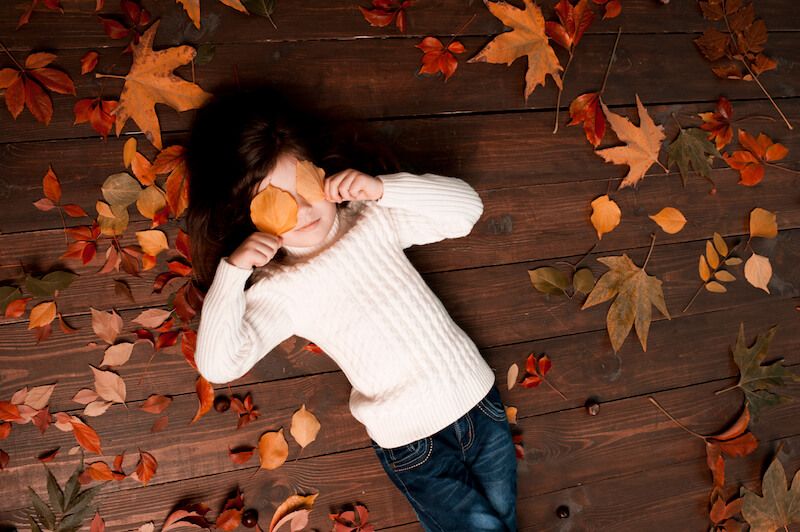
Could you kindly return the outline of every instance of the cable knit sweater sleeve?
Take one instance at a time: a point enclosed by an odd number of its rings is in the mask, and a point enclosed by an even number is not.
[[[383,181],[383,195],[375,204],[388,209],[400,241],[403,248],[440,241],[446,238],[456,238],[468,235],[483,212],[483,203],[477,192],[467,183],[459,178],[443,176],[429,173],[418,175],[406,172],[375,176]]]
[[[293,335],[293,324],[285,298],[274,291],[272,286],[262,281],[254,283],[247,291],[243,288],[253,270],[241,268],[230,263],[223,256],[218,264],[213,281],[204,298],[196,341],[195,362],[200,374],[211,383],[227,383],[242,376],[282,341]]]

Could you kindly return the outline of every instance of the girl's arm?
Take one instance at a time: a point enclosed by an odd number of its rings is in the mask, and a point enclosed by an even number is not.
[[[466,182],[458,178],[426,173],[419,176],[408,172],[401,172],[392,174],[374,176],[383,181],[383,195],[375,204],[388,209],[403,248],[410,246],[435,242],[448,238],[456,238],[468,235],[483,212],[483,203],[477,192]]]
[[[204,298],[196,341],[195,362],[199,372],[207,381],[215,383],[226,383],[239,378],[282,341],[293,335],[293,326],[286,299],[273,291],[267,282],[256,282],[246,291],[244,286],[253,269],[243,269],[228,262],[224,256],[218,264],[213,281]]]

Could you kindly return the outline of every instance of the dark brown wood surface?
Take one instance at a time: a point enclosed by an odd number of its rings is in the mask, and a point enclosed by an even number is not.
[[[504,28],[480,1],[420,1],[410,12],[408,33],[368,26],[353,3],[312,0],[278,3],[274,27],[265,19],[244,16],[215,1],[202,0],[202,29],[197,31],[175,1],[143,1],[162,20],[154,46],[215,44],[214,60],[193,70],[196,82],[209,91],[232,80],[288,82],[363,121],[387,139],[407,170],[462,177],[479,191],[486,210],[468,237],[408,249],[408,255],[456,321],[472,337],[495,372],[504,402],[519,409],[514,431],[522,434],[526,457],[519,461],[518,519],[520,530],[707,530],[710,481],[703,443],[667,419],[648,399],[650,395],[686,426],[705,435],[720,431],[740,412],[741,392],[713,393],[736,382],[738,371],[730,352],[743,322],[748,344],[774,324],[779,326],[769,354],[800,373],[800,177],[800,55],[800,16],[788,0],[756,1],[754,9],[770,30],[766,53],[779,64],[761,80],[796,129],[788,129],[762,91],[753,83],[717,80],[692,42],[707,25],[694,1],[625,0],[620,18],[595,22],[582,41],[565,80],[557,134],[552,133],[557,92],[551,78],[523,101],[525,59],[508,66],[464,62]],[[128,388],[128,409],[117,404],[101,417],[82,417],[101,435],[106,462],[125,450],[129,471],[140,447],[158,458],[158,472],[146,488],[131,479],[105,486],[96,501],[110,531],[130,531],[151,520],[159,527],[170,510],[183,502],[206,502],[215,515],[238,485],[266,525],[276,506],[291,493],[319,492],[309,527],[330,530],[327,514],[354,500],[366,504],[377,530],[422,531],[409,504],[384,474],[364,429],[348,412],[349,382],[329,357],[302,350],[308,340],[291,337],[229,388],[239,396],[251,393],[262,417],[238,431],[233,414],[211,412],[194,424],[196,374],[174,347],[155,355],[142,343],[120,371]],[[154,277],[166,268],[164,261],[138,278],[121,273],[97,275],[100,258],[86,266],[61,259],[65,240],[59,215],[34,209],[49,164],[62,181],[64,203],[76,202],[92,214],[104,178],[122,170],[122,145],[131,134],[139,137],[141,151],[152,158],[156,153],[130,121],[121,136],[104,141],[87,125],[72,125],[74,96],[53,95],[55,112],[49,127],[35,121],[26,109],[15,121],[4,106],[0,111],[0,284],[17,281],[23,273],[68,268],[81,276],[58,297],[59,310],[79,332],[68,336],[58,331],[38,345],[23,319],[0,319],[0,401],[22,388],[57,382],[49,410],[82,413],[70,397],[93,382],[90,368],[103,358],[91,326],[91,308],[118,311],[132,336],[132,319],[146,308],[167,308],[166,294],[151,293]],[[684,127],[700,125],[697,113],[712,110],[719,94],[732,99],[737,125],[754,134],[763,132],[790,149],[782,170],[770,166],[758,187],[738,186],[738,173],[717,160],[712,175],[719,191],[710,196],[708,182],[692,173],[685,188],[675,168],[667,175],[655,164],[637,188],[613,193],[623,212],[622,225],[604,236],[585,262],[597,277],[607,270],[596,258],[625,253],[641,266],[656,235],[646,271],[662,280],[670,320],[654,311],[646,353],[633,332],[615,355],[605,330],[607,304],[580,311],[583,299],[547,298],[530,286],[528,270],[562,261],[577,263],[598,240],[589,220],[591,199],[616,188],[628,167],[609,164],[592,152],[579,127],[567,126],[569,101],[600,86],[620,24],[622,34],[604,96],[605,103],[637,124],[636,93],[671,141],[677,133],[676,117]],[[38,7],[28,25],[14,29],[28,1],[0,2],[0,40],[20,62],[31,50],[58,53],[55,65],[71,73],[80,97],[97,96],[101,80],[80,73],[80,57],[88,50],[100,51],[99,73],[125,74],[131,63],[120,42],[106,37],[93,12],[94,0],[64,0],[64,15]],[[12,458],[6,471],[0,471],[0,525],[18,523],[29,500],[27,485],[46,495],[44,469],[36,456],[60,445],[60,454],[48,466],[62,483],[78,463],[73,436],[51,427],[43,436],[33,425],[17,425],[0,445]],[[775,272],[768,294],[745,283],[741,265],[732,269],[738,279],[725,295],[702,292],[686,312],[681,312],[698,287],[697,260],[715,230],[731,245],[748,238],[748,214],[756,206],[776,212],[779,237],[750,242],[755,250],[770,257]],[[800,465],[800,424],[794,402],[767,409],[751,428],[761,442],[755,455],[727,461],[727,494],[734,495],[739,484],[760,492],[760,479],[779,444],[789,478]],[[275,471],[258,470],[257,461],[238,466],[228,459],[226,448],[255,443],[263,431],[288,428],[294,411],[304,402],[323,424],[318,438],[303,451],[290,437],[288,461]],[[414,45],[427,34],[448,38],[476,14],[459,38],[466,46],[458,71],[448,82],[416,75],[422,53]],[[547,387],[506,389],[506,371],[532,352],[553,358],[552,383],[567,396],[565,401]],[[193,113],[157,106],[165,146],[184,141]],[[152,392],[172,395],[167,431],[150,434],[155,416],[137,410]],[[678,207],[689,220],[682,232],[667,235],[647,216],[666,206]],[[122,244],[135,244],[135,232],[151,225],[134,209]],[[124,279],[131,287],[135,302],[116,297],[112,279]],[[121,81],[106,79],[102,93],[112,98],[121,90]],[[583,403],[590,397],[601,403],[598,416],[587,416]],[[620,144],[609,130],[600,148]],[[119,13],[119,3],[109,0],[103,14]],[[173,243],[178,227],[172,222],[164,229]],[[566,520],[555,515],[560,504],[571,509]],[[554,19],[553,6],[541,5],[546,19]],[[175,72],[191,80],[188,65]],[[13,64],[4,51],[0,68]],[[784,389],[796,399],[797,385]]]

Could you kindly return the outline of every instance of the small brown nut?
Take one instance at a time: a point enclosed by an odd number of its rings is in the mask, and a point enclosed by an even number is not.
[[[226,396],[220,395],[215,397],[213,405],[214,405],[214,409],[218,412],[223,412],[227,411],[230,407],[230,399]]]
[[[250,508],[243,512],[241,521],[242,525],[246,527],[251,528],[256,526],[258,521],[258,513],[256,509]]]
[[[565,518],[569,517],[569,507],[565,505],[560,505],[556,510],[556,515],[560,518]]]
[[[586,401],[585,406],[586,410],[588,414],[594,416],[599,413],[599,405],[592,397]]]

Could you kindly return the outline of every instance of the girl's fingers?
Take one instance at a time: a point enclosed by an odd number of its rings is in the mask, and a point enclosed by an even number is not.
[[[353,199],[350,189],[353,183],[357,183],[358,174],[353,173],[340,182],[339,191],[341,197],[345,200],[349,200]]]

